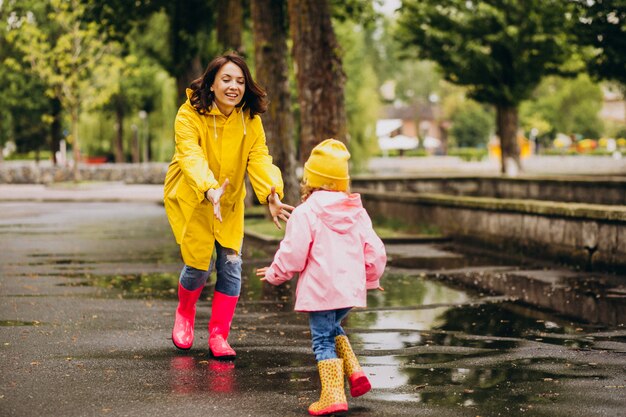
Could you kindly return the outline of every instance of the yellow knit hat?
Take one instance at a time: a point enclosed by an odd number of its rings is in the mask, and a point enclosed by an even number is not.
[[[333,139],[327,139],[316,146],[312,151],[310,156],[304,166],[303,178],[303,182],[307,185],[314,188],[321,188],[336,191],[347,191],[349,184],[349,171],[348,162],[350,154],[345,145],[340,141]]]

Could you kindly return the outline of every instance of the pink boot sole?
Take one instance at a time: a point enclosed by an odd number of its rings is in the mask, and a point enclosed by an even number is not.
[[[350,390],[351,396],[354,397],[362,396],[363,395],[371,390],[371,385],[368,379],[363,372],[354,372],[349,378]]]

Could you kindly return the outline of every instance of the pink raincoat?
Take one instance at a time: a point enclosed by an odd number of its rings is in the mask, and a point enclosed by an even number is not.
[[[366,307],[366,290],[377,288],[386,263],[386,255],[383,243],[373,230],[371,220],[362,205],[360,195],[326,191],[316,191],[302,204],[293,211],[287,224],[285,236],[275,257],[265,276],[269,283],[279,285],[292,278],[295,273],[300,273],[297,285],[295,311],[319,311],[350,307]]]

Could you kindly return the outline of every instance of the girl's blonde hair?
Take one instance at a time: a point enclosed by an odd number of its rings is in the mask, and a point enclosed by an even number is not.
[[[344,192],[348,194],[350,193],[350,189],[348,184],[348,188],[344,191],[345,190],[337,191],[339,190],[328,189],[323,186],[321,187],[313,187],[309,185],[305,182],[301,182],[300,187],[301,201],[304,202],[316,191],[327,191],[340,192]]]

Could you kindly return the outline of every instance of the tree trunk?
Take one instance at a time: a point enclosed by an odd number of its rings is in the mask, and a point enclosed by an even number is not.
[[[496,105],[497,112],[496,117],[497,132],[500,139],[501,155],[501,174],[514,174],[522,170],[520,159],[520,152],[517,140],[518,120],[518,108],[514,106]]]
[[[72,142],[73,155],[74,159],[73,170],[74,181],[78,183],[81,179],[79,168],[79,164],[81,160],[81,156],[79,140],[79,114],[77,109],[72,109],[71,114],[71,120]]]
[[[348,143],[347,122],[344,99],[345,76],[340,56],[340,48],[337,42],[332,25],[327,0],[288,0],[290,28],[293,45],[293,53],[299,97],[301,123],[300,132],[300,161],[304,162],[308,157],[313,147],[325,139],[332,138]]]
[[[295,206],[299,201],[299,185],[296,172],[293,117],[291,111],[291,100],[289,86],[287,56],[287,18],[286,2],[282,0],[252,0],[251,5],[255,46],[255,57],[256,79],[266,90],[270,99],[268,111],[263,114],[263,119],[267,142],[275,164],[281,169],[285,186],[285,202]]]
[[[186,89],[190,86],[191,82],[200,77],[203,73],[204,69],[201,61],[200,56],[196,55],[192,60],[187,68],[182,75],[179,75],[177,79],[177,86],[179,101],[179,103],[183,103],[187,99],[186,94]]]
[[[224,50],[233,50],[239,53],[243,52],[242,38],[243,18],[243,9],[242,0],[224,0],[218,2],[217,33],[217,37],[218,43],[222,46]]]
[[[50,102],[51,106],[51,110],[52,122],[50,126],[50,138],[49,147],[51,154],[51,158],[54,165],[57,165],[58,161],[57,162],[56,154],[60,149],[60,142],[63,136],[62,129],[62,108],[60,100],[56,98],[52,98]]]
[[[117,163],[121,163],[125,162],[123,147],[124,118],[125,114],[123,103],[121,99],[117,98],[115,101],[116,127],[116,133],[113,146],[115,161]]]

